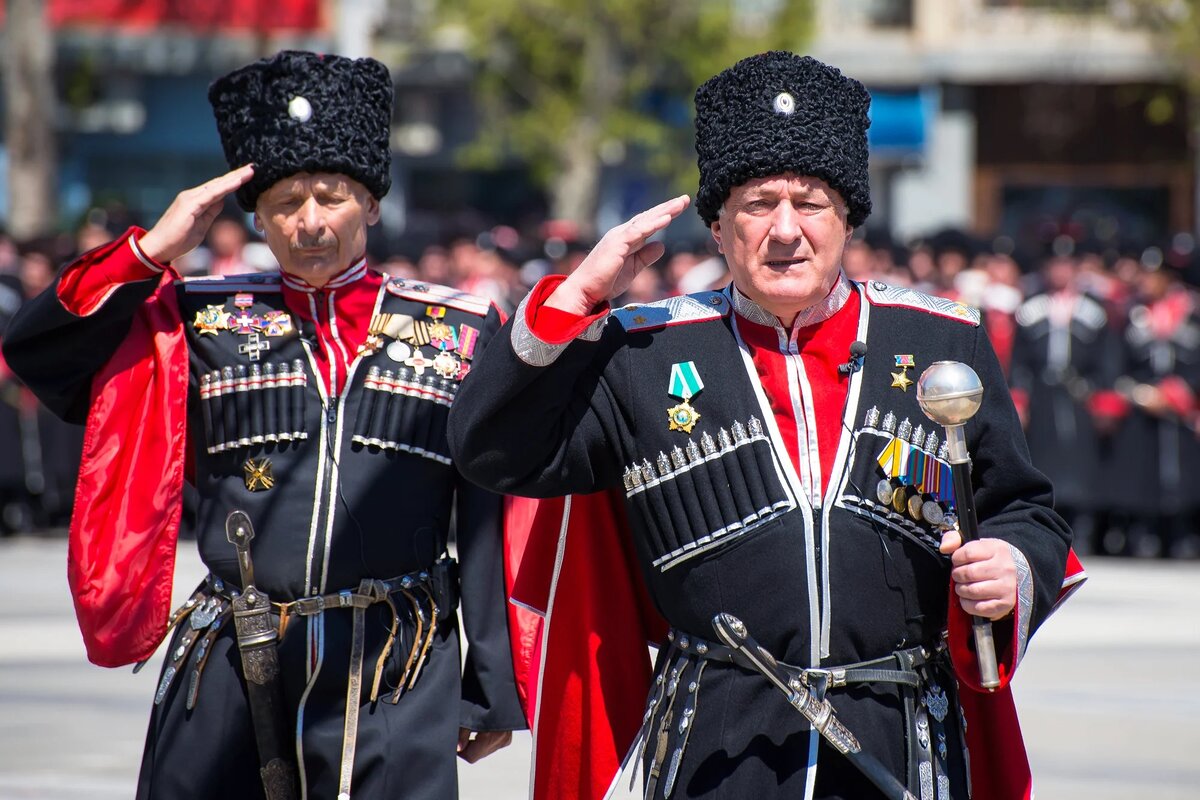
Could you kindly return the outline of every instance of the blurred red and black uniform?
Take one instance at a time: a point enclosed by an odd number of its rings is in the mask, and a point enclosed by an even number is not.
[[[1200,387],[1200,317],[1195,294],[1182,282],[1183,272],[1190,262],[1178,254],[1150,248],[1142,258],[1136,296],[1123,329],[1117,354],[1119,368],[1113,386],[1123,399],[1125,413],[1115,431],[1111,465],[1099,485],[1107,494],[1126,531],[1125,551],[1134,555],[1195,555],[1195,516],[1200,507],[1200,494],[1195,487],[1195,476],[1200,473],[1200,447],[1196,425]]]
[[[1033,464],[1050,478],[1054,488],[1055,509],[1068,521],[1075,535],[1074,546],[1080,553],[1089,548],[1095,536],[1097,513],[1106,509],[1102,468],[1103,433],[1098,425],[1121,413],[1124,404],[1111,390],[1116,374],[1118,344],[1102,304],[1079,290],[1076,261],[1068,254],[1052,256],[1044,263],[1045,290],[1025,301],[1016,312],[1010,381],[1013,399],[1024,426]]]

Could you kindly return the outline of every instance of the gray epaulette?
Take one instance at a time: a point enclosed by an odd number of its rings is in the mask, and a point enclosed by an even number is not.
[[[956,301],[926,294],[910,288],[886,284],[881,281],[872,280],[865,283],[868,300],[874,305],[908,307],[976,326],[980,325],[980,313],[978,309]]]
[[[277,271],[268,273],[251,273],[231,275],[204,275],[183,277],[184,291],[188,293],[219,293],[254,292],[281,292],[281,276]]]
[[[718,319],[728,315],[730,311],[730,304],[723,292],[710,291],[673,297],[647,304],[630,304],[610,311],[610,320],[614,320],[629,332],[674,325]]]
[[[389,293],[408,300],[434,305],[447,306],[486,318],[491,306],[491,301],[483,297],[449,287],[418,280],[393,277],[387,280],[386,287]]]

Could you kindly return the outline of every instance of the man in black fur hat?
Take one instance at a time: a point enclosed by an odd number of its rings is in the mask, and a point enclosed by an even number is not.
[[[461,481],[445,442],[447,412],[472,361],[500,324],[490,303],[444,287],[386,279],[365,264],[366,234],[390,185],[389,132],[393,89],[387,69],[375,60],[285,52],[237,70],[213,83],[209,95],[231,172],[180,194],[149,232],[138,228],[78,259],[13,321],[3,345],[8,364],[62,417],[88,425],[70,546],[69,574],[89,658],[106,667],[142,661],[174,630],[156,691],[137,797],[156,798],[442,798],[456,796],[456,757],[472,762],[509,743],[512,730],[524,726],[508,648],[500,497]],[[180,280],[169,264],[199,244],[230,193],[253,218],[281,266],[279,273]],[[199,501],[192,524],[209,576],[167,623],[184,481],[194,484]],[[451,517],[456,518],[457,562],[447,552]],[[459,599],[469,648],[460,659]],[[248,555],[237,549],[251,527]]]
[[[696,93],[697,206],[733,275],[727,288],[611,310],[607,303],[663,251],[651,238],[689,205],[686,195],[656,206],[608,232],[572,275],[547,277],[535,287],[466,380],[450,419],[450,447],[466,477],[494,490],[534,496],[574,495],[545,520],[548,537],[535,527],[519,573],[516,599],[548,609],[538,708],[554,708],[558,753],[536,753],[535,798],[581,794],[573,776],[589,775],[602,792],[613,776],[596,761],[566,764],[574,755],[633,743],[628,763],[641,764],[646,798],[967,798],[967,744],[976,798],[1026,798],[1029,775],[1007,688],[985,693],[965,634],[969,613],[993,620],[1005,685],[1033,632],[1060,600],[1071,533],[1051,507],[1051,485],[1032,467],[999,365],[973,308],[879,282],[853,283],[841,271],[842,248],[871,211],[867,165],[868,93],[860,83],[811,58],[773,51],[744,60],[706,82]],[[962,545],[941,430],[922,414],[913,385],[924,368],[941,359],[967,362],[984,381],[982,407],[967,428],[982,539]],[[713,617],[731,613],[816,703],[827,701],[851,737],[838,740],[851,754],[839,753],[750,661],[718,643]],[[646,638],[664,632],[647,620],[612,620],[623,588],[633,597],[644,591],[666,626],[653,676],[633,668]],[[600,674],[586,716],[558,707],[592,671]],[[605,559],[602,542],[628,555],[632,582]],[[594,531],[595,520],[628,517],[628,531]],[[578,561],[607,565],[594,578]],[[607,489],[614,503],[593,499]]]

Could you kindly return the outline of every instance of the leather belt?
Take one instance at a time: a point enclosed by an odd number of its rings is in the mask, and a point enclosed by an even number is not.
[[[837,688],[852,684],[877,683],[890,683],[919,688],[924,681],[916,669],[930,660],[930,650],[923,645],[903,650],[875,659],[834,667],[805,668],[778,661],[779,666],[792,677],[797,678],[807,686],[820,690],[821,696],[827,688]],[[672,628],[667,637],[681,652],[694,654],[698,658],[734,664],[755,672],[742,655],[724,645],[696,637]]]
[[[354,589],[305,597],[271,604],[279,616],[278,631],[281,638],[292,616],[310,617],[342,609],[350,609],[353,613],[350,657],[339,780],[339,798],[349,798],[356,746],[365,652],[365,613],[367,608],[378,603],[387,603],[392,618],[387,639],[376,662],[370,695],[370,702],[377,702],[383,672],[399,633],[400,615],[392,595],[401,595],[411,607],[415,630],[412,644],[400,679],[389,700],[395,705],[403,693],[415,686],[435,637],[439,621],[454,613],[455,599],[452,590],[454,563],[451,559],[442,559],[429,570],[419,570],[387,580],[366,578]],[[237,593],[222,586],[220,591],[233,597]]]

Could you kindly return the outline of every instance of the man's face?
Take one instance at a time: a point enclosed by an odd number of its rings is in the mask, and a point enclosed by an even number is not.
[[[718,219],[711,227],[712,234],[725,256],[737,289],[789,325],[796,314],[824,299],[836,281],[840,268],[843,250],[853,230],[846,222],[846,207],[840,195],[819,178],[789,174],[751,180],[734,188],[722,206]]]
[[[344,175],[327,173],[298,173],[278,181],[258,198],[255,216],[268,245],[284,271],[319,287],[365,254],[367,227],[379,222],[379,203],[361,183]]]

